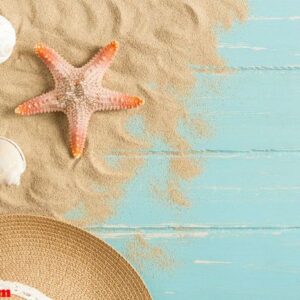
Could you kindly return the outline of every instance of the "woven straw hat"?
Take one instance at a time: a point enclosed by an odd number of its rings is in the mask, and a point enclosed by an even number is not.
[[[134,269],[117,252],[104,242],[92,235],[74,226],[45,217],[22,215],[1,215],[0,220],[0,294],[5,287],[15,290],[15,295],[23,296],[25,299],[90,300],[105,299],[112,300],[116,299],[137,300],[151,299],[146,287]],[[24,299],[13,296],[9,299]],[[28,297],[31,293],[38,296]]]

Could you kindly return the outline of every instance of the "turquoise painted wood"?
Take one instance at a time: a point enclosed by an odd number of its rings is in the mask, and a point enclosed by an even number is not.
[[[162,224],[192,224],[225,226],[276,226],[281,225],[300,226],[299,214],[300,208],[300,177],[299,173],[300,165],[300,153],[262,152],[246,152],[244,153],[214,153],[194,154],[198,159],[202,159],[204,168],[202,175],[192,181],[182,182],[182,189],[191,202],[191,208],[184,208],[180,209],[176,206],[168,204],[166,200],[157,198],[157,195],[152,192],[152,184],[158,184],[163,189],[167,172],[168,155],[153,155],[147,158],[147,163],[140,171],[137,178],[127,185],[127,195],[120,203],[115,217],[108,221],[109,224],[130,224],[138,226]]]
[[[151,291],[154,299],[174,299],[178,300],[191,299],[203,299],[208,300],[215,299],[238,300],[245,299],[262,300],[269,299],[280,300],[284,299],[299,300],[299,273],[300,269],[299,234],[299,229],[284,230],[280,229],[246,229],[206,229],[207,236],[201,238],[189,237],[179,238],[175,235],[167,238],[162,236],[154,238],[145,230],[145,238],[149,234],[151,243],[164,249],[174,258],[176,265],[169,269],[162,269],[149,261],[140,272]],[[115,238],[110,238],[108,234],[103,233],[99,235],[105,237],[108,242],[121,252],[126,253],[124,246],[131,239],[130,235],[115,235]]]
[[[197,88],[191,96],[192,104],[189,108],[191,118],[204,118],[213,129],[212,137],[200,139],[183,123],[179,126],[180,133],[190,140],[193,150],[185,154],[197,159],[203,167],[203,173],[192,181],[181,182],[182,188],[191,200],[192,209],[181,209],[168,205],[151,191],[151,185],[158,182],[164,186],[170,157],[177,154],[157,140],[151,152],[144,153],[146,163],[139,171],[136,178],[126,186],[126,193],[115,216],[105,224],[95,224],[87,229],[104,239],[129,258],[126,248],[137,233],[142,234],[151,245],[161,247],[175,262],[173,268],[165,269],[146,260],[146,267],[142,270],[136,265],[149,287],[154,299],[182,299],[263,300],[300,299],[300,147],[300,2],[296,0],[249,0],[251,15],[247,24],[234,26],[233,30],[220,32],[220,53],[234,69],[234,73],[220,75],[197,73]],[[135,117],[128,126],[133,134],[142,134],[143,123]]]

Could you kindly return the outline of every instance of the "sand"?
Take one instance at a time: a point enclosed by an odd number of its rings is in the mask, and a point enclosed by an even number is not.
[[[16,29],[18,42],[10,60],[0,66],[0,134],[17,142],[24,151],[28,166],[20,187],[0,187],[0,213],[14,212],[49,215],[62,220],[71,209],[81,207],[83,212],[73,222],[79,224],[104,221],[114,213],[118,206],[118,201],[124,194],[124,184],[133,178],[143,163],[143,155],[131,155],[149,148],[154,137],[160,138],[175,151],[170,161],[170,171],[175,173],[176,180],[171,180],[170,191],[174,190],[174,184],[198,175],[201,170],[191,158],[185,158],[185,154],[190,148],[189,143],[176,132],[178,122],[182,121],[197,127],[200,136],[205,136],[207,131],[203,120],[191,122],[186,110],[186,101],[195,84],[195,79],[191,66],[222,67],[226,65],[217,52],[217,35],[220,28],[228,29],[237,21],[244,21],[247,16],[247,4],[241,0],[111,0],[96,1],[92,0],[50,0],[46,1],[26,0],[1,0],[0,13],[10,20]],[[87,149],[83,158],[79,160],[71,159],[67,143],[67,121],[65,115],[57,113],[23,117],[14,114],[14,108],[25,100],[52,89],[53,81],[45,66],[34,54],[33,47],[36,43],[42,41],[54,48],[76,67],[84,64],[103,46],[112,40],[118,40],[120,44],[119,53],[104,78],[103,85],[109,88],[141,97],[145,100],[145,106],[135,110],[94,114],[89,127]],[[125,123],[134,116],[140,116],[144,124],[144,135],[140,138],[134,136],[126,128]],[[116,167],[111,167],[104,157],[121,151],[122,155]],[[179,199],[176,193],[174,204],[186,206],[186,201]],[[187,169],[187,164],[194,166]]]
[[[125,251],[125,255],[128,260],[134,264],[135,268],[140,272],[146,269],[146,268],[150,269],[154,268],[155,269],[159,268],[160,270],[167,271],[171,270],[175,267],[176,263],[170,254],[166,250],[161,247],[153,245],[151,242],[145,239],[142,233],[138,233],[131,240],[127,242]]]

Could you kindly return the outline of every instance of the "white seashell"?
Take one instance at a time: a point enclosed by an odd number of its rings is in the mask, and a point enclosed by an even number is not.
[[[0,184],[15,185],[19,185],[20,183],[21,176],[24,172],[26,168],[26,161],[24,155],[22,151],[17,144],[10,140],[4,137],[0,137]]]
[[[4,17],[0,15],[0,63],[2,63],[6,61],[10,56],[11,55],[16,42],[16,35],[15,30],[11,23]]]

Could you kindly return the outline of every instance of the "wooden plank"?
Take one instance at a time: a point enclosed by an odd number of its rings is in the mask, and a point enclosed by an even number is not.
[[[224,75],[208,74],[197,74],[197,87],[188,98],[188,121],[182,121],[178,127],[179,133],[188,140],[194,150],[228,150],[241,151],[274,149],[279,150],[300,150],[300,141],[298,134],[300,127],[300,107],[299,103],[300,95],[300,71],[294,71],[247,71]],[[127,123],[129,132],[140,138],[145,139],[143,120],[135,116]],[[209,129],[209,137],[197,135],[190,121],[191,119],[198,120],[204,120]],[[151,151],[166,151],[171,149],[163,143],[154,139]]]
[[[299,230],[267,230],[263,229],[253,230],[248,229],[232,230],[216,230],[206,229],[205,234],[197,238],[184,236],[180,238],[178,233],[171,232],[168,236],[162,236],[161,232],[153,233],[137,232],[146,238],[147,247],[135,243],[135,250],[130,254],[128,245],[132,245],[134,237],[132,235],[112,234],[104,233],[100,231],[92,233],[104,238],[133,263],[148,285],[154,299],[171,299],[175,300],[190,299],[198,299],[209,300],[213,299],[248,300],[280,300],[285,299],[294,300],[299,299],[300,287],[298,276],[300,269],[300,261],[299,242],[300,234]],[[162,251],[161,257],[142,254],[150,252],[149,249],[158,249]],[[169,265],[161,263],[161,259],[173,262]],[[136,252],[136,258],[132,255]]]
[[[126,192],[124,198],[118,204],[115,214],[106,224],[148,225],[176,223],[181,224],[192,224],[226,226],[275,226],[282,225],[293,226],[300,225],[299,218],[300,204],[299,200],[300,190],[300,153],[256,152],[235,152],[213,153],[205,152],[201,153],[190,154],[190,158],[198,160],[203,168],[203,172],[196,178],[190,181],[180,181],[181,191],[190,201],[190,207],[181,207],[168,201],[167,182],[170,177],[169,160],[176,156],[170,153],[149,155],[145,157],[145,164],[138,172],[138,176],[126,185]],[[93,184],[101,186],[101,181]],[[158,189],[162,192],[158,194],[154,190]],[[130,160],[130,155],[125,157]]]
[[[270,18],[271,19],[257,17],[257,19],[250,20],[244,25],[237,26],[230,32],[225,34],[219,47],[221,56],[228,62],[230,66],[236,67],[255,66],[264,66],[270,68],[277,66],[300,66],[299,47],[299,40],[296,35],[299,30],[300,24],[300,19],[282,21]],[[276,38],[274,38],[274,32],[276,32]]]
[[[256,0],[249,0],[250,14],[249,20],[244,24],[234,26],[233,30],[222,32],[220,39],[220,54],[228,61],[231,66],[239,67],[252,66],[264,66],[268,67],[294,65],[300,65],[300,58],[299,54],[300,42],[297,34],[300,28],[300,9],[298,0],[288,0],[283,2],[280,0],[268,0],[264,1]]]
[[[239,72],[229,75],[198,75],[197,88],[191,98],[191,104],[189,108],[190,118],[197,119],[204,119],[212,129],[212,135],[208,138],[197,138],[190,129],[190,126],[181,125],[182,135],[188,138],[194,149],[231,150],[241,151],[254,149],[261,150],[269,149],[284,150],[300,150],[300,140],[298,136],[300,125],[300,107],[299,103],[300,95],[300,72],[277,71],[261,72],[250,71],[248,72]]]

